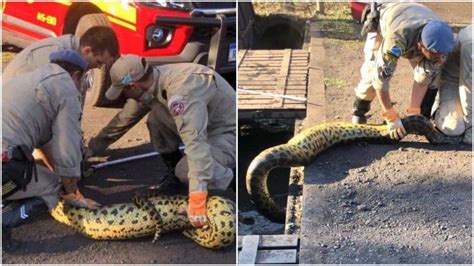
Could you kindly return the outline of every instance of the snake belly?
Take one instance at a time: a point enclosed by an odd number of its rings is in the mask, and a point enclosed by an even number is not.
[[[259,212],[272,221],[280,223],[284,223],[286,213],[285,209],[277,204],[270,195],[267,184],[268,175],[271,170],[278,167],[293,167],[306,166],[316,159],[317,156],[329,148],[340,144],[364,141],[370,143],[396,143],[398,142],[390,139],[386,125],[363,125],[344,122],[328,123],[320,124],[305,130],[291,139],[285,144],[280,145],[269,148],[261,152],[251,163],[248,168],[246,176],[246,187],[251,199]],[[455,143],[460,143],[460,137],[447,137],[437,130],[427,118],[419,115],[414,115],[402,119],[402,122],[408,134],[424,135],[431,144]]]
[[[85,236],[99,240],[109,240],[135,238],[152,235],[158,230],[162,233],[173,231],[180,231],[198,244],[207,248],[217,249],[228,246],[235,241],[235,204],[230,200],[215,196],[209,198],[207,204],[207,213],[209,225],[207,228],[193,228],[189,222],[186,214],[178,214],[178,209],[187,207],[187,197],[179,195],[173,196],[158,196],[147,198],[149,205],[139,206],[134,203],[113,204],[104,206],[96,210],[92,210],[70,206],[61,201],[51,212],[51,216],[59,222],[69,226]],[[156,211],[160,217],[159,221],[152,213]]]

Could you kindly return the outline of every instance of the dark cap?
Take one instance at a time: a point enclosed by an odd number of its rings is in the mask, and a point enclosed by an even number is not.
[[[51,63],[58,62],[66,62],[74,65],[80,68],[84,71],[88,70],[87,69],[88,64],[87,62],[79,53],[72,49],[64,49],[66,50],[55,51],[57,52],[52,52],[49,56],[49,58]]]
[[[425,26],[422,31],[422,35],[421,36],[423,44],[426,48],[432,52],[446,54],[450,53],[453,49],[454,45],[454,38],[452,30],[446,22],[442,21],[429,21]]]

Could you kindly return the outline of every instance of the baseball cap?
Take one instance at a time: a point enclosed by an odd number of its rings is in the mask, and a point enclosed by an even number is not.
[[[110,70],[110,73],[112,84],[106,92],[105,97],[110,100],[114,100],[118,98],[121,94],[124,86],[126,86],[133,82],[140,80],[146,73],[149,67],[144,58],[134,55],[126,55],[119,58],[112,66]]]
[[[448,54],[453,50],[454,44],[454,38],[452,30],[446,22],[442,21],[429,21],[425,26],[422,31],[421,37],[423,44],[426,48],[432,52],[437,53]]]
[[[57,51],[50,53],[49,58],[49,59],[51,63],[58,62],[66,62],[76,66],[82,69],[82,71],[86,71],[87,69],[88,63],[79,53],[72,49],[66,49],[58,51]]]

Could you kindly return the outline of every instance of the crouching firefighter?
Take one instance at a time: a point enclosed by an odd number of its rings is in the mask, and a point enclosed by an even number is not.
[[[429,117],[437,92],[436,88],[439,81],[439,72],[447,57],[454,45],[454,38],[451,28],[427,7],[416,3],[389,3],[377,6],[371,3],[371,10],[364,25],[363,34],[367,34],[364,50],[364,62],[360,70],[361,74],[361,79],[355,90],[355,99],[353,107],[352,122],[365,125],[371,102],[377,97],[382,107],[382,117],[386,120],[391,139],[402,139],[406,134],[399,115],[392,104],[389,89],[389,82],[395,72],[399,58],[407,58],[413,69],[413,75],[414,79],[409,106],[407,114],[421,114]]]
[[[81,75],[87,68],[87,62],[74,50],[69,49],[50,53],[50,63],[43,66],[34,71],[21,75],[6,82],[3,87],[2,146],[2,231],[3,249],[9,251],[15,248],[18,244],[11,239],[12,229],[46,211],[55,207],[60,197],[67,203],[76,206],[90,208],[98,207],[97,203],[82,196],[76,185],[81,175],[82,145],[83,141],[80,127],[81,109],[81,93],[79,89]],[[35,163],[33,154],[38,154],[43,160],[45,166]]]

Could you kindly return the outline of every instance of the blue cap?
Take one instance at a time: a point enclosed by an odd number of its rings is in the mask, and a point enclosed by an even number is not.
[[[452,30],[448,25],[448,24],[443,21],[429,21],[425,26],[422,31],[421,37],[423,44],[426,48],[432,52],[446,54],[450,53],[453,49],[454,45],[454,38]]]
[[[87,69],[88,64],[87,62],[79,53],[72,49],[64,49],[66,50],[55,51],[57,52],[52,52],[49,56],[50,62],[67,62],[76,66],[80,68],[84,71],[88,70]]]

